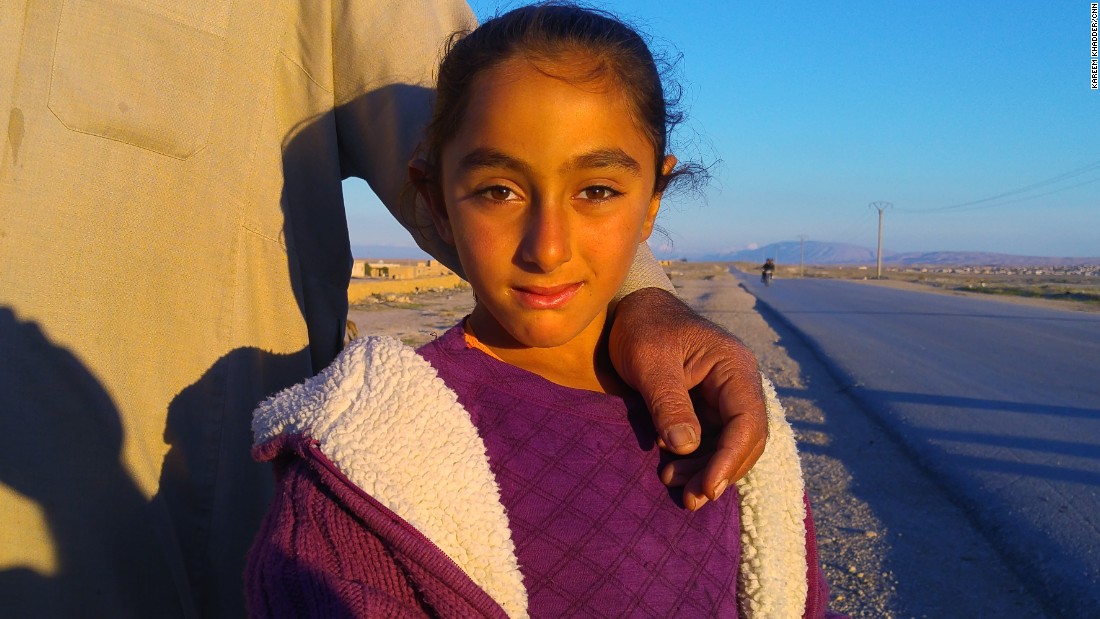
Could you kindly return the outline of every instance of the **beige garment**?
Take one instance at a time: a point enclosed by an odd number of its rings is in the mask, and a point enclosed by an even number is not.
[[[5,0],[0,6],[0,279],[0,584],[4,616],[231,617],[242,615],[241,578],[244,556],[271,492],[270,470],[249,460],[249,413],[262,398],[319,371],[339,350],[345,318],[350,259],[340,180],[363,176],[396,215],[412,212],[400,206],[408,159],[430,105],[426,87],[445,36],[473,19],[461,0],[281,0]],[[407,224],[423,247],[454,265],[426,225]],[[646,277],[663,279],[651,256]]]

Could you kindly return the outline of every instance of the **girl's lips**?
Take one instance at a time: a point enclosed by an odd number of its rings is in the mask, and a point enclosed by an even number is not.
[[[574,283],[551,287],[531,286],[513,288],[515,298],[523,305],[531,309],[556,309],[564,306],[579,292],[583,285],[580,281]]]

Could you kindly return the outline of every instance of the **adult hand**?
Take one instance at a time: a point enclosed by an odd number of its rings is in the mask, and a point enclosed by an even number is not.
[[[694,456],[669,463],[660,474],[663,482],[670,486],[684,486],[684,506],[694,511],[710,500],[717,500],[729,485],[746,474],[763,452],[768,430],[761,380],[755,357],[741,341],[699,315],[672,294],[657,288],[643,288],[621,299],[616,309],[609,341],[610,357],[621,378],[641,393],[653,417],[661,446],[674,453]]]

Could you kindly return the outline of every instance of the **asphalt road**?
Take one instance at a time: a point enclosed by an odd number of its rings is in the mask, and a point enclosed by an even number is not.
[[[807,279],[776,280],[770,288],[762,287],[757,276],[740,274],[746,287],[768,308],[800,333],[856,398],[964,506],[1024,580],[1066,617],[1100,617],[1100,314],[1038,308],[978,298],[909,291],[839,280]],[[914,517],[920,517],[920,496],[913,496]]]

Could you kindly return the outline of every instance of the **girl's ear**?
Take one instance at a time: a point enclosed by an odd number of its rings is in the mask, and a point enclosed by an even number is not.
[[[436,171],[428,162],[421,158],[413,158],[408,165],[409,177],[418,194],[427,206],[435,228],[440,237],[448,244],[454,245],[454,237],[446,210],[441,188]]]
[[[639,242],[646,241],[651,235],[655,220],[659,210],[663,192],[658,192],[653,195],[644,221],[640,237]],[[667,155],[663,161],[661,171],[662,176],[666,176],[670,174],[675,167],[677,160],[675,156],[671,155]]]

